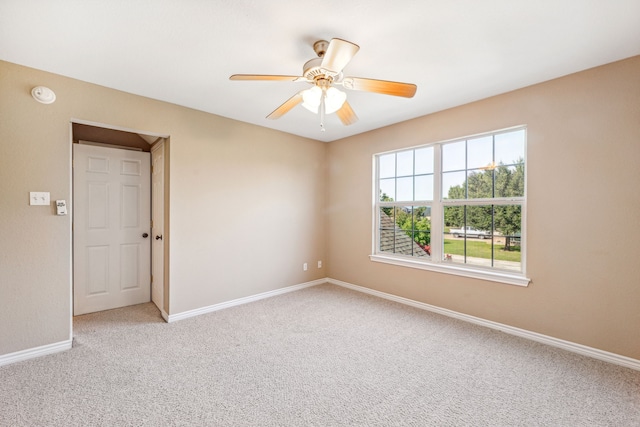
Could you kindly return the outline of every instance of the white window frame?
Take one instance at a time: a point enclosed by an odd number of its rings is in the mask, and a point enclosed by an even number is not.
[[[526,126],[523,125],[454,139],[373,154],[373,184],[372,251],[370,257],[371,261],[431,271],[520,286],[528,286],[530,280],[526,275],[526,226],[527,178],[528,168],[526,159],[527,131]],[[402,203],[406,206],[431,206],[431,256],[427,258],[419,258],[380,251],[380,236],[379,211],[381,207],[380,198],[379,159],[382,155],[423,148],[429,146],[434,147],[434,190],[432,202],[418,201]],[[442,145],[487,136],[516,131],[521,129],[525,131],[525,169],[525,190],[524,197],[506,198],[444,200],[442,196]],[[500,205],[517,203],[522,206],[521,221],[521,272],[516,272],[467,264],[453,263],[444,260],[443,248],[444,222],[443,214],[445,206],[453,206],[496,205],[496,201]]]

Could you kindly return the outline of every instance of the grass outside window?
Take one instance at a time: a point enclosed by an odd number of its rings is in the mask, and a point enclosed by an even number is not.
[[[467,239],[467,254],[472,253],[477,257],[487,259],[492,259],[491,246],[491,240],[475,240]],[[506,251],[503,249],[503,245],[494,244],[494,249],[493,258],[496,260],[517,262],[521,262],[521,254],[519,246],[512,246],[511,251]],[[444,253],[454,255],[464,255],[464,239],[444,239]]]

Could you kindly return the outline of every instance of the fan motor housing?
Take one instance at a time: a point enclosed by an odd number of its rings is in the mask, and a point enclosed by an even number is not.
[[[321,68],[322,58],[320,57],[309,60],[305,63],[303,67],[303,76],[310,81],[313,81],[319,78],[324,78],[333,80],[339,73],[332,72],[325,69]]]

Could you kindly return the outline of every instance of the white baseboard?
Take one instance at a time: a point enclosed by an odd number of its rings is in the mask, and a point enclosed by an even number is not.
[[[228,308],[249,303],[290,292],[317,285],[327,283],[327,279],[325,278],[274,290],[217,304],[212,305],[175,314],[170,314],[164,319],[169,323]]]
[[[8,365],[14,363],[31,359],[42,356],[67,350],[72,348],[72,340],[66,340],[60,342],[41,346],[3,355],[0,355],[0,366]]]
[[[440,314],[497,330],[510,334],[556,347],[572,352],[636,370],[640,370],[640,360],[635,359],[609,352],[560,339],[499,323],[461,313],[424,303],[371,289],[338,280],[327,278],[325,282],[393,301]]]

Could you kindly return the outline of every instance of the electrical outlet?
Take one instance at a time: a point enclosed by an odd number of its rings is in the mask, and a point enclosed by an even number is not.
[[[322,262],[323,261],[319,260],[318,259],[317,266],[319,269],[322,268]]]
[[[308,269],[308,265],[309,264],[305,263],[303,265],[303,271],[307,271]]]

